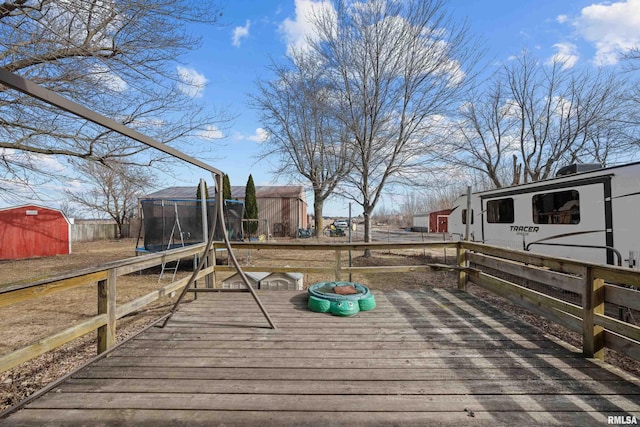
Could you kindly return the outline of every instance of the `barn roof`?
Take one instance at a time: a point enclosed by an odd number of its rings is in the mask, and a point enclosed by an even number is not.
[[[304,190],[302,186],[256,186],[256,198],[295,198],[305,200]],[[195,199],[196,195],[196,186],[178,186],[166,188],[146,195],[140,199]],[[245,186],[231,186],[232,199],[244,199],[245,195]]]

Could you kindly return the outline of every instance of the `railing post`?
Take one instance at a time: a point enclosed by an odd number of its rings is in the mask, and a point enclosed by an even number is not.
[[[462,242],[458,242],[457,247],[457,266],[463,268],[467,267],[467,263],[466,256],[467,249],[462,246]],[[460,269],[458,272],[458,289],[461,290],[466,291],[467,289],[468,276],[466,271]]]
[[[98,314],[107,314],[107,324],[97,329],[97,353],[100,354],[114,346],[116,342],[116,268],[108,270],[108,276],[106,280],[102,280],[98,282]]]
[[[208,282],[208,287],[213,288],[217,287],[216,286],[216,278],[215,267],[217,262],[216,257],[215,248],[215,244],[213,244],[211,249],[209,253],[209,260],[210,260],[209,264],[213,269],[212,273],[210,273],[207,277]]]
[[[582,296],[583,316],[583,353],[585,357],[594,358],[604,360],[604,328],[600,326],[595,326],[595,314],[604,314],[604,294],[605,288],[603,279],[595,278],[591,267],[587,267],[584,282],[584,291]]]
[[[342,250],[338,249],[335,252],[335,281],[341,281],[342,276],[341,271],[342,266],[341,259],[341,251]]]

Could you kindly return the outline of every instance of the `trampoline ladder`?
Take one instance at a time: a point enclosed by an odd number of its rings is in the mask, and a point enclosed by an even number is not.
[[[177,209],[177,204],[174,203],[175,215],[175,221],[173,225],[168,244],[166,250],[172,249],[172,246],[175,242],[175,237],[176,227],[179,234],[181,246],[185,247],[183,235],[181,227],[179,220]],[[159,284],[163,276],[166,271],[172,271],[173,273],[171,282],[175,281],[176,274],[179,267],[180,260],[178,258],[177,260],[168,262],[163,262],[161,266],[161,272],[158,281]],[[170,267],[166,265],[172,262],[175,262],[174,266]]]

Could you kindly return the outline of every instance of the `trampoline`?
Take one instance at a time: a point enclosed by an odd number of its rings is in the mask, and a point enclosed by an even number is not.
[[[203,230],[202,211],[201,201],[194,199],[142,199],[141,203],[143,218],[140,230],[144,237],[142,246],[140,246],[140,235],[136,246],[136,252],[158,252],[205,242]],[[230,241],[243,241],[242,220],[244,212],[244,202],[235,200],[225,200],[223,209],[227,235]],[[215,214],[215,199],[207,199],[206,206],[209,230]],[[221,222],[217,222],[214,234],[215,240],[220,241],[225,240]]]

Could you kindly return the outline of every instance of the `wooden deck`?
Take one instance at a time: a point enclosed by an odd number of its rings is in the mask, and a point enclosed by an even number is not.
[[[378,308],[348,319],[307,311],[305,293],[273,291],[258,294],[279,329],[271,330],[248,293],[200,294],[197,301],[184,305],[164,329],[152,328],[76,374],[56,388],[0,422],[4,425],[299,425],[535,425],[606,425],[608,416],[640,416],[640,382],[615,370],[607,369],[554,342],[508,313],[502,313],[466,293],[437,290],[408,292],[375,292]]]

